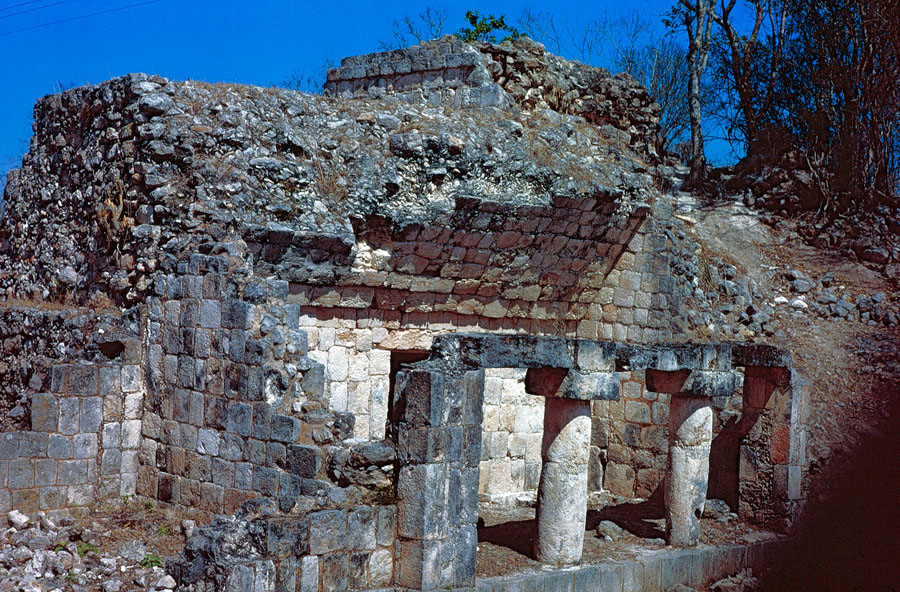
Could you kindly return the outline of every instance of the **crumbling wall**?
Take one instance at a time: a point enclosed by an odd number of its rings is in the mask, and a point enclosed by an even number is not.
[[[331,444],[339,444],[353,434],[354,415],[330,410],[323,402],[323,366],[307,356],[307,335],[299,326],[299,306],[286,304],[287,282],[272,280],[236,281],[228,256],[193,256],[167,275],[158,275],[154,283],[155,296],[149,299],[148,359],[149,393],[145,414],[138,493],[168,502],[220,512],[233,512],[242,502],[261,495],[279,500],[285,509],[293,508],[302,494],[312,499],[343,495],[326,478],[326,450]]]
[[[525,37],[499,44],[481,43],[469,44],[451,35],[403,49],[343,58],[340,68],[328,70],[325,93],[344,97],[363,95],[381,98],[389,96],[412,102],[459,107],[506,107],[514,104],[525,109],[551,109],[559,113],[580,116],[607,131],[609,137],[652,159],[658,157],[659,107],[645,89],[627,74],[611,75],[608,71],[565,60],[546,52],[544,46]]]
[[[97,502],[135,494],[137,455],[141,440],[142,374],[138,359],[114,364],[62,364],[52,366],[48,392],[33,393],[30,403],[31,430],[0,433],[0,511],[15,509],[27,513],[45,511],[51,516],[86,514]]]
[[[4,429],[0,436],[0,509],[33,513],[42,510],[53,516],[86,513],[100,501],[134,494],[143,392],[141,334],[138,310],[122,314],[100,313],[86,309],[60,310],[21,307],[0,309],[0,326],[5,334],[0,343],[0,362],[5,370],[0,377]]]

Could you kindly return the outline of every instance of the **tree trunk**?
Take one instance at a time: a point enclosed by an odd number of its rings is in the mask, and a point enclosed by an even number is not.
[[[706,179],[706,161],[703,143],[700,80],[708,60],[711,19],[709,0],[695,0],[692,5],[686,0],[681,0],[683,7],[687,9],[684,13],[684,23],[688,33],[689,43],[688,54],[689,76],[688,95],[691,136],[691,149],[690,172],[684,184],[685,189],[699,188]]]
[[[694,60],[691,60],[691,65],[688,94],[689,98],[689,111],[691,134],[691,150],[690,173],[686,182],[687,188],[699,187],[706,178],[706,162],[702,131],[702,120],[700,96],[700,75],[699,68],[695,67]]]

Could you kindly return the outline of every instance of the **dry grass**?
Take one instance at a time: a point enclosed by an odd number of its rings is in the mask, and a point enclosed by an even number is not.
[[[33,298],[10,298],[0,302],[0,309],[33,309],[45,311],[61,311],[72,310],[77,307],[71,300],[67,299],[62,301],[48,300]]]

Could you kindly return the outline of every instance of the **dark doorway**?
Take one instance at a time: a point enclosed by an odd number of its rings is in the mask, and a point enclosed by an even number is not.
[[[395,390],[397,374],[404,364],[410,364],[425,360],[429,357],[430,352],[421,350],[398,350],[391,351],[389,385],[388,412],[388,423],[386,433],[386,437],[396,441],[397,433],[397,426],[399,421],[402,416],[402,410],[396,405],[395,398]]]

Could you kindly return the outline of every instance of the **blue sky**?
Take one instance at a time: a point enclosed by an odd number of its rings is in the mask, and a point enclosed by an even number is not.
[[[31,112],[37,98],[55,91],[58,83],[67,86],[95,83],[131,72],[159,74],[175,80],[190,79],[268,85],[280,83],[295,71],[316,76],[327,58],[337,63],[341,57],[379,50],[379,41],[390,41],[394,21],[406,15],[417,16],[427,6],[448,11],[447,32],[452,32],[464,25],[463,16],[468,9],[507,16],[507,22],[517,22],[525,8],[552,13],[558,25],[565,22],[575,30],[600,17],[614,19],[636,12],[663,34],[660,18],[671,4],[671,0],[633,0],[629,2],[578,1],[547,3],[477,0],[418,3],[400,0],[323,2],[319,1],[295,2],[264,0],[256,2],[181,0],[0,0],[0,62],[3,66],[0,94],[0,173],[18,167],[31,135]]]

